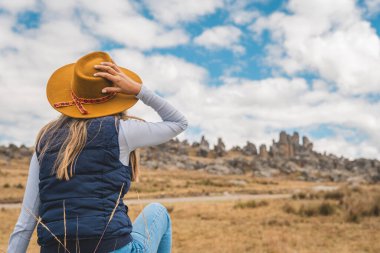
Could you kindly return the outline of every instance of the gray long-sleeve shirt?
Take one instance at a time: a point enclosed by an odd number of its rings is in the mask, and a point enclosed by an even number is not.
[[[139,92],[136,96],[145,104],[152,107],[164,121],[160,122],[146,122],[138,120],[120,120],[119,133],[120,160],[124,165],[128,165],[129,161],[129,153],[137,148],[141,147],[157,145],[168,141],[182,132],[187,128],[188,124],[186,117],[166,100],[156,94],[144,84]],[[22,208],[13,232],[10,237],[8,248],[8,253],[25,253],[29,244],[30,239],[35,228],[37,222],[33,216],[25,209],[27,209],[36,217],[38,217],[38,211],[40,203],[39,194],[39,163],[37,159],[36,153],[34,153],[31,159],[26,187],[23,199]]]

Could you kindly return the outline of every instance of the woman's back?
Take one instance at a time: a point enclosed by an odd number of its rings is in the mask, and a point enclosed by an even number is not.
[[[48,227],[50,232],[40,223],[37,228],[38,236],[38,241],[43,247],[46,252],[58,246],[53,234],[62,241],[66,240],[68,250],[72,251],[75,247],[77,238],[98,239],[100,243],[98,248],[100,252],[113,250],[117,244],[123,245],[131,241],[132,224],[127,214],[127,209],[122,200],[124,195],[129,189],[131,181],[131,167],[123,165],[119,160],[118,125],[115,127],[115,116],[107,116],[98,118],[90,119],[87,126],[87,141],[75,163],[73,175],[70,180],[60,180],[52,172],[54,162],[57,158],[57,154],[69,132],[66,126],[58,129],[50,143],[51,148],[40,158],[39,187],[40,199],[41,203],[39,213],[42,223]],[[93,252],[96,247],[92,240],[86,245],[85,240],[81,240],[81,248],[87,252]],[[46,138],[41,140],[41,150],[46,142]],[[104,225],[110,222],[106,229]],[[38,158],[40,153],[36,152]]]

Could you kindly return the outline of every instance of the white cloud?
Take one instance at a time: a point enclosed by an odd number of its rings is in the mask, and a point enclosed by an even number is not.
[[[226,1],[226,9],[228,10],[229,14],[229,20],[238,25],[245,25],[251,23],[253,19],[257,18],[260,16],[260,12],[256,9],[252,10],[253,9],[247,9],[247,6],[253,2],[252,0],[230,0]],[[257,2],[267,2],[267,0],[263,0],[263,1],[259,0],[261,1],[254,1]]]
[[[342,150],[344,150],[344,155],[346,158],[353,159],[360,157],[370,157],[376,159],[378,158],[379,150],[373,144],[366,141],[361,142],[356,145],[354,145],[346,140],[343,136],[339,135],[335,137],[323,138],[314,141],[314,149],[319,150],[322,154],[325,150],[327,154],[342,155]]]
[[[196,21],[197,18],[201,16],[213,13],[219,8],[224,6],[224,0],[204,0],[200,1],[188,0],[162,0],[158,1],[152,0],[143,0],[146,6],[152,14],[156,20],[165,24],[172,25],[178,25],[178,22],[185,22]]]
[[[370,15],[373,15],[379,12],[380,12],[380,0],[365,0],[365,5],[366,3],[367,10]]]
[[[322,124],[341,126],[335,131],[336,137],[341,140],[335,144],[332,140],[328,146],[317,145],[316,150],[321,152],[325,150],[345,155],[350,158],[359,156],[376,157],[380,152],[380,146],[378,142],[380,135],[376,127],[380,124],[380,114],[378,110],[380,103],[370,104],[363,99],[348,97],[338,93],[332,93],[325,89],[326,85],[318,84],[311,90],[303,79],[270,78],[258,81],[230,78],[224,80],[224,84],[219,87],[207,87],[205,91],[207,95],[199,97],[197,106],[192,105],[187,111],[193,111],[200,116],[190,118],[193,124],[201,126],[205,134],[215,145],[217,136],[222,136],[229,148],[233,144],[245,145],[246,140],[250,140],[257,144],[265,143],[269,147],[272,138],[277,138],[279,131],[283,129],[297,128],[302,135],[311,136],[312,130]],[[356,128],[358,132],[366,134],[369,139],[357,144],[350,142],[343,129]],[[343,140],[349,149],[343,149],[339,147]],[[310,139],[317,144],[318,140]]]
[[[250,23],[253,19],[258,17],[260,16],[259,12],[255,11],[236,10],[231,13],[230,17],[233,22],[239,25],[242,25]]]
[[[86,0],[82,0],[81,7],[81,16],[82,24],[86,27],[88,32],[97,36],[103,36],[111,40],[113,40],[125,46],[142,50],[148,50],[154,48],[163,48],[176,46],[181,44],[185,44],[190,40],[187,34],[183,29],[177,28],[168,28],[143,16],[130,4],[126,1],[115,0],[109,1],[101,1],[94,5],[92,1]]]
[[[239,44],[242,33],[240,29],[234,26],[230,25],[220,26],[213,27],[204,31],[198,36],[194,38],[194,43],[203,46],[210,50],[221,49],[225,48],[226,49],[230,49],[237,53],[244,53],[245,51],[244,47]]]
[[[13,14],[0,15],[0,25],[2,35],[0,39],[0,68],[4,70],[0,74],[1,87],[3,92],[0,95],[0,106],[8,109],[0,111],[0,116],[2,123],[0,126],[0,131],[4,140],[19,143],[23,143],[32,144],[39,128],[55,115],[55,111],[50,108],[45,95],[45,86],[48,79],[52,72],[57,68],[65,64],[75,61],[78,56],[98,46],[97,41],[82,33],[74,23],[59,19],[44,23],[38,29],[34,29],[20,33],[16,33],[12,31],[12,27],[15,21]]]
[[[0,8],[3,9],[7,10],[9,12],[14,13],[28,9],[32,9],[35,8],[37,1],[38,0],[25,0],[9,1],[4,0],[0,1]]]
[[[280,67],[286,74],[293,75],[306,71],[318,73],[324,78],[337,84],[341,92],[349,94],[356,94],[374,92],[380,92],[380,72],[376,70],[380,64],[380,39],[368,21],[362,20],[360,11],[353,0],[341,0],[337,1],[319,0],[304,1],[300,0],[291,0],[287,6],[291,14],[286,14],[282,12],[276,12],[267,17],[261,17],[251,26],[251,30],[259,34],[264,30],[270,30],[274,42],[268,48],[268,55],[267,60],[270,64]]]
[[[118,50],[114,50],[111,52],[115,60],[119,65],[129,67],[139,74],[143,80],[151,89],[155,89],[165,96],[171,96],[184,89],[188,90],[195,89],[203,84],[208,77],[208,73],[207,70],[197,65],[189,63],[182,59],[171,55],[165,55],[155,54],[148,57],[140,52],[129,50],[122,49]]]

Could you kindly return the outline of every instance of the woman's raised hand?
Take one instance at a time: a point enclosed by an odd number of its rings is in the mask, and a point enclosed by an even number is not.
[[[102,93],[109,93],[113,92],[122,93],[130,95],[131,94],[136,95],[140,92],[142,84],[137,82],[133,80],[123,72],[120,69],[117,65],[111,62],[101,62],[100,65],[95,65],[94,68],[101,71],[94,74],[94,76],[106,78],[114,84],[114,87],[109,87],[103,88]]]

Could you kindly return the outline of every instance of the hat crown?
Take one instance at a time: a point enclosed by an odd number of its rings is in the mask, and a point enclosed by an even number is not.
[[[101,92],[103,88],[112,86],[112,82],[102,77],[95,77],[94,74],[99,71],[94,68],[94,65],[98,65],[102,62],[112,62],[111,57],[107,53],[103,52],[93,52],[82,57],[75,63],[73,77],[72,81],[71,86],[72,91],[79,97],[84,98],[99,98],[105,95]]]

